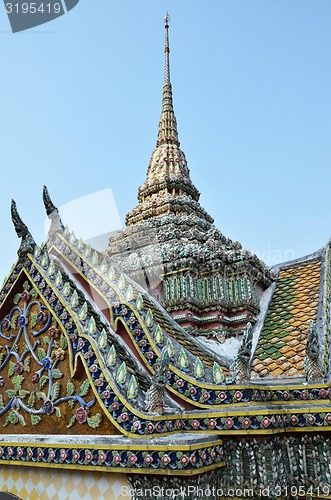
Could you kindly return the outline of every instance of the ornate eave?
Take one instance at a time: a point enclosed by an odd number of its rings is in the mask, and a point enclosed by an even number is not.
[[[48,436],[44,447],[28,445],[30,434],[22,423],[26,410],[15,403],[17,418],[8,418],[10,394],[6,393],[14,373],[7,373],[9,359],[2,365],[3,399],[0,420],[5,423],[2,449],[0,444],[0,459],[27,464],[73,467],[75,455],[80,467],[112,471],[143,472],[182,474],[193,474],[224,465],[221,437],[280,434],[290,432],[304,432],[329,431],[331,424],[330,399],[330,376],[326,375],[326,381],[305,382],[301,374],[288,378],[250,380],[250,363],[246,364],[244,352],[254,352],[249,342],[231,359],[190,335],[178,325],[162,306],[107,258],[80,240],[67,228],[52,232],[43,248],[36,245],[33,254],[26,254],[13,268],[0,293],[0,343],[12,357],[16,357],[8,344],[10,335],[19,336],[16,323],[8,328],[12,300],[20,307],[29,306],[33,291],[58,330],[68,368],[62,371],[75,382],[76,373],[80,373],[80,384],[88,379],[90,395],[85,403],[80,400],[84,422],[80,424],[78,415],[55,411],[56,398],[67,397],[68,384],[62,384],[58,392],[49,398],[54,407],[50,416],[42,412],[43,434],[47,435],[47,426],[54,426],[51,419],[62,419],[64,413],[69,424],[86,426],[86,440],[79,448],[71,443],[76,433],[68,434],[60,443]],[[162,414],[145,411],[144,394],[156,375],[162,350],[166,345],[170,356],[165,398],[166,411]],[[319,292],[324,297],[323,308],[327,308],[330,259],[329,246],[323,252],[306,261],[310,265],[322,258],[325,278]],[[99,447],[103,426],[107,425],[119,446]],[[21,390],[30,392],[34,390],[31,373],[23,367],[23,378],[32,380]],[[168,455],[164,461],[163,439],[173,439]],[[188,448],[182,448],[183,442],[178,442],[178,433],[194,441],[187,444]],[[10,435],[16,433],[19,425],[22,436],[17,442]],[[249,378],[241,383],[243,364]],[[150,449],[151,436],[156,444],[160,448]],[[31,296],[28,300],[22,296],[24,289]],[[89,411],[92,425],[89,430],[87,418]],[[40,426],[34,426],[35,436],[40,433]],[[137,442],[137,454],[130,449]],[[129,457],[138,464],[130,467]],[[94,398],[96,403],[83,407]],[[29,328],[30,320],[20,328]],[[188,462],[187,453],[195,457]]]

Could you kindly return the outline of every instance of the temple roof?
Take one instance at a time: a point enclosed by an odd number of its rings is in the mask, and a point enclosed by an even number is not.
[[[252,364],[252,377],[304,377],[305,372],[304,363],[306,357],[307,337],[307,331],[309,320],[316,322],[321,319],[321,310],[318,317],[319,306],[323,300],[323,290],[321,284],[324,278],[322,266],[323,252],[319,252],[311,257],[279,266],[277,281],[270,300]]]

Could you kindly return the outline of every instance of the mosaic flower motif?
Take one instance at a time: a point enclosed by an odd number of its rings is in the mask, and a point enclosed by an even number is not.
[[[86,422],[87,418],[87,411],[82,407],[78,407],[80,408],[76,409],[75,415],[76,419],[80,425]]]
[[[218,396],[219,400],[222,402],[226,400],[227,398],[227,394],[223,391],[221,391]]]
[[[129,460],[130,464],[133,465],[137,462],[138,458],[135,454],[131,454],[133,455],[130,455]]]
[[[90,463],[91,462],[93,458],[93,453],[88,450],[86,450],[85,453],[85,458],[84,462],[86,463]]]
[[[126,413],[122,413],[120,416],[120,418],[122,422],[126,422],[129,418],[128,414],[125,412]]]
[[[329,390],[327,390],[323,388],[321,390],[320,388],[319,395],[322,398],[327,398],[329,395]]]
[[[51,326],[48,330],[49,337],[52,339],[55,339],[59,337],[60,333],[59,328],[58,330],[55,326]]]
[[[115,454],[113,457],[113,461],[116,465],[120,464],[121,461],[121,457],[119,453]]]
[[[147,454],[144,460],[147,465],[150,465],[154,460],[152,456],[148,454],[148,456]]]
[[[252,422],[251,422],[250,418],[246,417],[245,417],[242,422],[242,426],[244,429],[248,429],[251,425]]]
[[[132,425],[133,425],[134,430],[138,430],[141,429],[141,423],[138,419],[137,421],[134,421]]]
[[[231,428],[233,427],[234,423],[233,419],[230,417],[228,417],[225,421],[225,423],[226,427]]]
[[[42,408],[47,416],[52,414],[54,410],[54,406],[52,401],[50,400],[46,400],[42,406]]]
[[[11,326],[11,324],[8,318],[6,317],[2,320],[1,325],[1,327],[3,331],[7,331],[10,330]]]
[[[10,459],[13,455],[13,453],[14,453],[12,448],[10,446],[7,451],[7,455]]]
[[[176,386],[180,388],[184,386],[184,381],[182,379],[178,379],[180,380],[177,380],[176,384],[178,385]]]
[[[104,451],[99,451],[98,460],[100,463],[104,463],[106,461],[107,457],[106,453],[102,452]]]
[[[263,427],[267,428],[269,426],[271,422],[269,418],[268,417],[264,417],[261,422],[263,426]]]
[[[150,422],[150,423],[147,424],[146,428],[149,433],[153,433],[154,431],[154,424]]]
[[[30,296],[29,292],[26,290],[24,290],[21,295],[21,300],[26,303],[29,300]]]
[[[190,462],[193,464],[191,465],[195,465],[197,462],[197,458],[195,454],[192,454],[190,457]]]
[[[23,456],[23,451],[21,447],[20,447],[18,448],[17,449],[17,457],[20,458]]]
[[[283,394],[283,399],[287,401],[289,399],[290,395],[288,391],[284,391]]]
[[[243,393],[240,391],[236,391],[234,394],[234,398],[238,401],[240,401],[243,397]]]
[[[197,391],[195,387],[191,387],[189,390],[189,394],[192,396],[195,396],[197,393]]]
[[[210,429],[214,429],[216,427],[217,423],[215,419],[210,419],[208,425],[208,426]]]
[[[327,413],[324,418],[327,423],[331,424],[331,413]]]
[[[60,459],[63,463],[66,460],[67,456],[67,454],[65,450],[63,449],[61,449],[60,454]]]
[[[316,417],[314,415],[310,414],[306,417],[306,421],[311,425],[313,425],[316,421]]]
[[[207,391],[206,391],[202,394],[202,398],[206,401],[209,400],[210,396],[209,392]]]
[[[177,428],[180,430],[185,427],[185,422],[182,420],[178,420],[176,423]]]
[[[164,454],[162,458],[161,456],[161,462],[164,463],[162,464],[166,466],[170,464],[171,460],[172,459],[168,456],[170,455]]]
[[[47,316],[45,312],[44,311],[40,311],[37,315],[37,319],[36,317],[37,322],[39,325],[43,325],[45,324],[47,320]]]
[[[303,400],[307,400],[309,396],[309,393],[306,391],[302,391],[301,393],[301,397]]]
[[[14,372],[17,374],[21,374],[23,371],[23,364],[21,362],[17,361],[14,365]]]
[[[19,316],[18,320],[18,324],[20,327],[24,327],[27,323],[27,319],[26,316],[22,315],[20,316]]]
[[[298,417],[296,415],[292,415],[290,419],[291,423],[294,425],[296,425],[299,421]]]
[[[65,356],[66,353],[64,352],[66,351],[61,348],[59,348],[55,350],[54,354],[56,359],[59,360],[63,360]]]
[[[80,459],[80,455],[78,451],[77,450],[73,450],[72,457],[74,462],[76,462]]]
[[[45,357],[44,359],[43,357],[42,364],[45,370],[49,370],[52,364],[52,362],[51,358],[47,357]]]
[[[39,459],[43,458],[44,455],[44,451],[40,448],[38,448],[37,452],[37,456]]]
[[[53,461],[55,458],[55,452],[53,450],[49,450],[48,456],[48,460],[51,461]]]
[[[115,400],[112,404],[112,408],[115,412],[116,411],[119,409],[119,403],[116,401]]]
[[[111,396],[111,392],[109,390],[105,390],[103,393],[105,399],[107,399]]]

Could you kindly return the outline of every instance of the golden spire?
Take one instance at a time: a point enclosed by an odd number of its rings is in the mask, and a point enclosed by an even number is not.
[[[170,80],[170,69],[169,56],[170,52],[169,41],[169,22],[170,18],[168,12],[164,18],[165,24],[165,46],[164,50],[165,56],[165,64],[164,79],[162,101],[162,110],[159,123],[159,129],[158,133],[157,146],[167,143],[168,144],[175,144],[179,145],[176,119],[174,114],[173,105],[172,88]]]

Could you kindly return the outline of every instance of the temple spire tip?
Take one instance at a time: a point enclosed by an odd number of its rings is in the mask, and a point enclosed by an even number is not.
[[[169,25],[170,17],[168,11],[164,19],[166,32],[165,33],[165,46],[164,50],[165,54],[165,64],[164,81],[169,83],[170,81],[170,67],[169,56],[170,52],[169,41]]]
[[[169,28],[169,24],[170,18],[169,13],[167,10],[165,17],[164,16],[165,27],[166,29]]]

